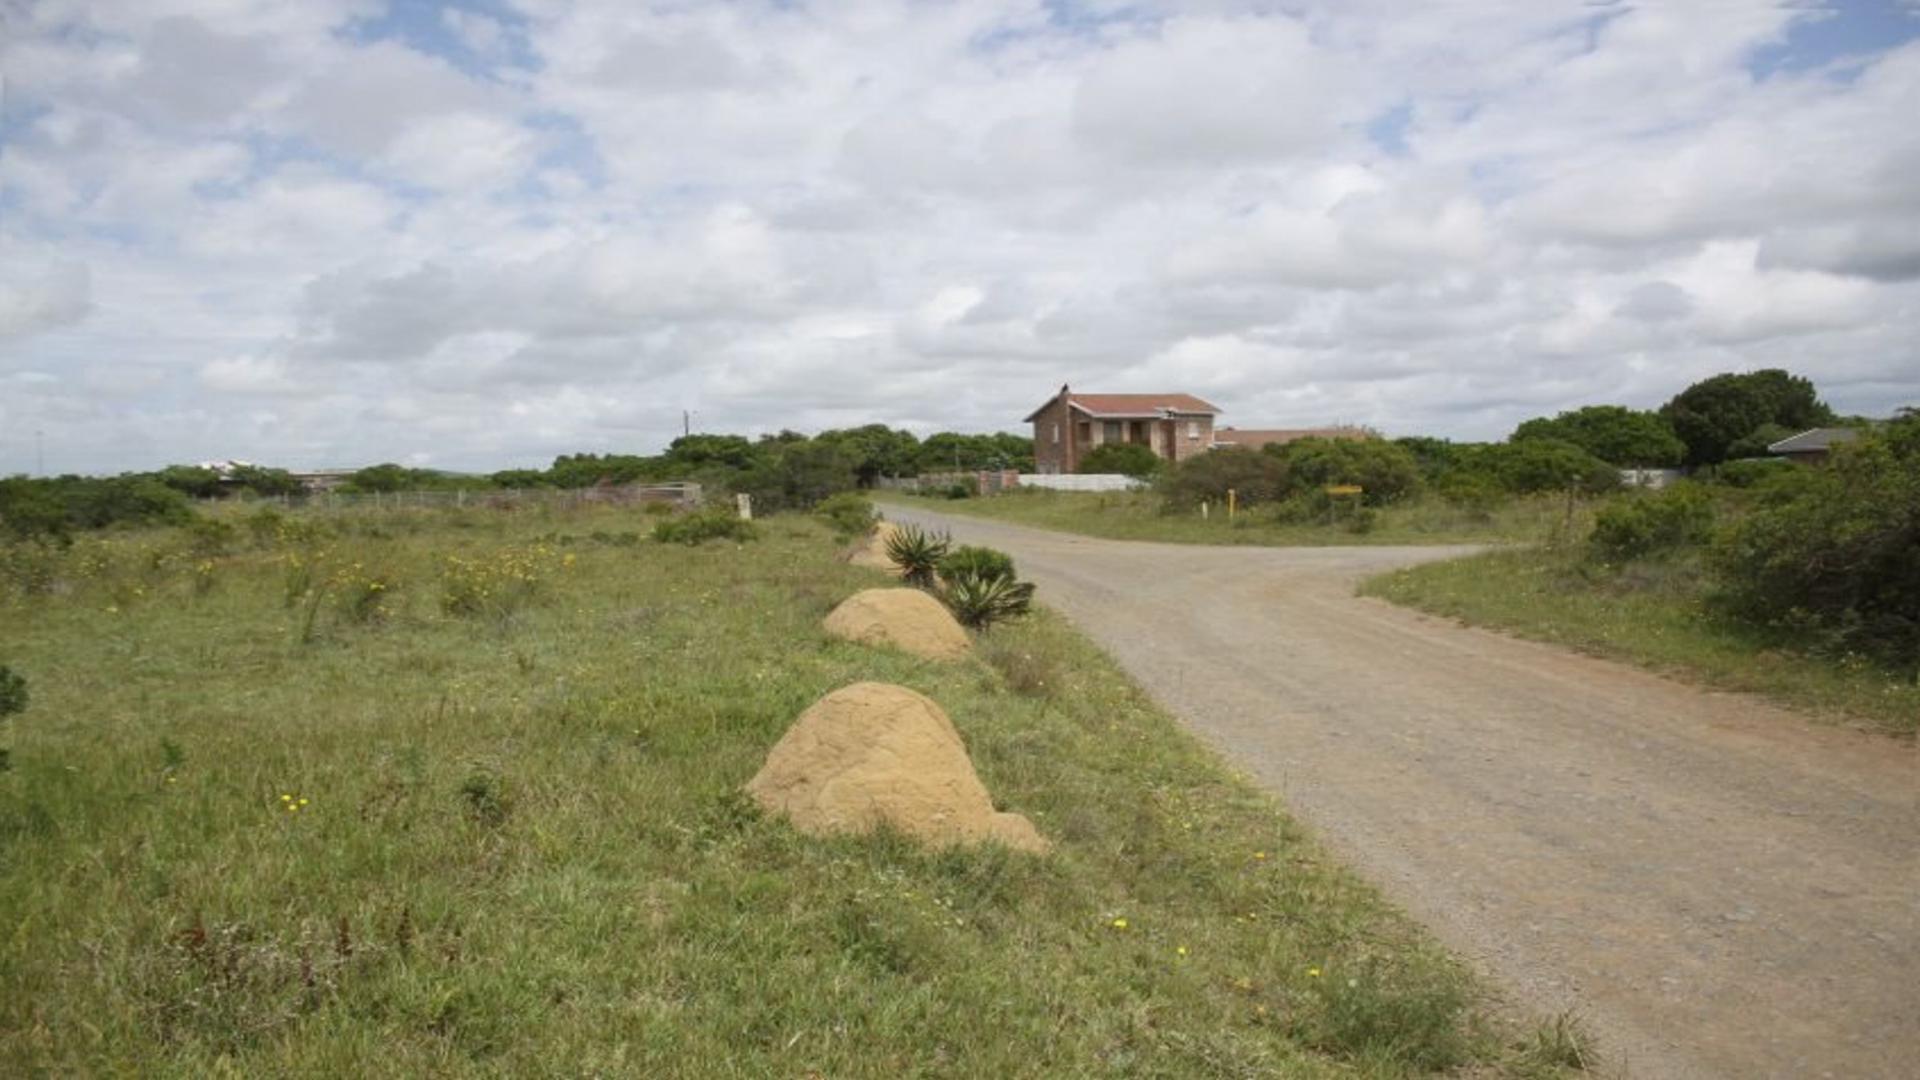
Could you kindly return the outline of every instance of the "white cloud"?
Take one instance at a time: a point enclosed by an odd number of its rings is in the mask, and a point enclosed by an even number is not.
[[[1189,389],[1218,399],[1240,425],[1357,422],[1461,436],[1503,436],[1520,418],[1594,400],[1654,405],[1695,377],[1777,363],[1809,375],[1844,410],[1884,411],[1920,395],[1920,131],[1906,118],[1920,89],[1920,44],[1758,79],[1746,62],[1810,13],[1764,0],[1606,9],[1466,0],[1425,8],[1367,0],[1275,10],[1263,3],[1055,6],[1032,0],[930,5],[885,0],[765,6],[526,1],[510,15],[419,5],[208,0],[95,5],[48,0],[8,14],[0,162],[0,427],[43,426],[64,467],[115,468],[221,456],[320,465],[427,455],[436,463],[495,467],[583,449],[651,450],[676,433],[683,408],[709,429],[760,430],[882,420],[927,428],[1010,428],[1050,388]],[[17,441],[0,440],[0,473],[25,466]]]
[[[86,265],[72,262],[47,261],[37,263],[0,266],[0,340],[26,335],[79,320],[87,313],[90,301],[90,276]]]

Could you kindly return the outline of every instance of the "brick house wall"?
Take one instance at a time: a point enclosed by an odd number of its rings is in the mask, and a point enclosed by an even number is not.
[[[1041,473],[1072,473],[1077,470],[1080,454],[1075,438],[1074,418],[1064,394],[1058,396],[1034,417],[1033,428],[1034,452],[1037,471]]]
[[[1210,449],[1214,439],[1214,418],[1209,415],[1182,415],[1162,421],[1166,439],[1162,446],[1155,449],[1164,458],[1175,463],[1187,460]]]

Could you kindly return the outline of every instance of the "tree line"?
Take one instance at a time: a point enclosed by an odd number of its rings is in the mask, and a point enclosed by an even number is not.
[[[938,433],[925,438],[878,423],[810,435],[787,431],[752,439],[738,435],[690,434],[676,439],[659,455],[573,453],[557,457],[547,469],[510,469],[487,474],[459,473],[382,463],[355,470],[336,490],[351,494],[426,490],[573,489],[640,482],[693,481],[718,491],[749,493],[764,510],[810,507],[834,492],[876,485],[880,478],[941,471],[995,469],[1033,470],[1032,439],[1015,434]],[[98,477],[71,475],[50,478],[0,477],[0,536],[59,540],[74,532],[117,524],[179,524],[193,517],[192,500],[298,495],[305,489],[286,469],[242,464],[223,469],[175,464],[159,470]]]

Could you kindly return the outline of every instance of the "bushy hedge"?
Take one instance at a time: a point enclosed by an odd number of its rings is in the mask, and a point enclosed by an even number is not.
[[[844,492],[827,497],[814,508],[814,513],[826,521],[836,534],[843,539],[851,539],[867,532],[872,527],[876,517],[875,507],[872,501],[861,495],[851,492]]]
[[[1804,634],[1812,645],[1868,653],[1920,675],[1920,413],[1909,412],[1880,435],[1837,448],[1824,466],[1803,469],[1766,487],[1760,504],[1722,536],[1711,553],[1727,607],[1745,618]]]
[[[1163,465],[1162,459],[1147,446],[1137,443],[1107,443],[1093,448],[1080,462],[1078,472],[1084,474],[1116,474],[1139,478],[1151,477],[1160,471]]]
[[[1014,579],[1016,575],[1014,562],[1010,556],[996,549],[978,546],[964,545],[951,551],[938,562],[938,572],[940,577],[950,580],[965,576]]]
[[[1716,519],[1711,495],[1694,484],[1682,483],[1658,492],[1638,493],[1616,499],[1599,509],[1589,540],[1594,553],[1604,559],[1621,560],[1644,557],[1707,541]]]
[[[759,539],[759,531],[753,522],[742,519],[730,508],[716,506],[680,516],[661,520],[654,528],[652,536],[655,541],[693,546],[715,539],[743,542]]]
[[[1235,491],[1238,501],[1248,504],[1276,501],[1286,494],[1289,482],[1287,465],[1275,456],[1238,447],[1222,447],[1184,461],[1166,472],[1159,483],[1159,489],[1169,509],[1192,509],[1204,502],[1223,504],[1229,490]]]
[[[1319,489],[1332,485],[1357,485],[1363,489],[1362,499],[1367,506],[1385,505],[1416,493],[1422,484],[1416,456],[1403,446],[1380,439],[1350,439],[1308,438],[1268,447],[1263,451],[1280,459],[1287,467],[1287,486],[1291,494]]]

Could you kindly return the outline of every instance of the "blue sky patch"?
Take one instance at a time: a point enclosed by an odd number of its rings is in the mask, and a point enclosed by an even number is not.
[[[1778,74],[1792,74],[1812,70],[1850,59],[1860,59],[1895,48],[1920,37],[1920,8],[1894,0],[1841,0],[1814,8],[1793,21],[1783,41],[1765,45],[1753,51],[1748,60],[1748,70],[1760,81]]]

